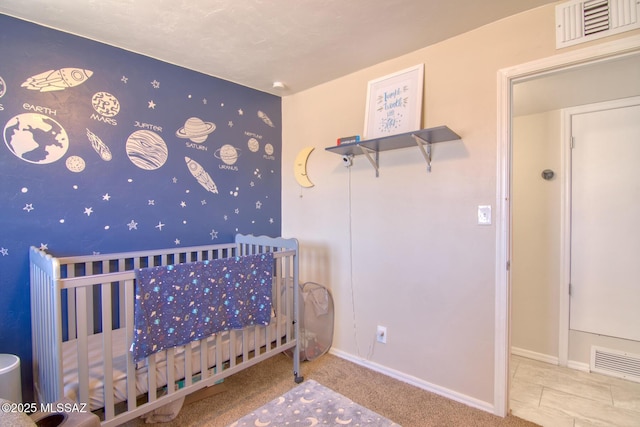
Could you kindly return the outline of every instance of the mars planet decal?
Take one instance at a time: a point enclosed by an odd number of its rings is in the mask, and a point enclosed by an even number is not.
[[[155,132],[147,130],[139,130],[132,133],[127,140],[125,146],[127,155],[132,163],[139,168],[146,170],[154,170],[163,166],[168,157],[168,149],[164,140]]]
[[[92,105],[95,111],[100,114],[106,117],[113,117],[117,115],[120,110],[120,106],[119,102],[117,98],[111,94],[106,92],[97,92],[92,98]]]

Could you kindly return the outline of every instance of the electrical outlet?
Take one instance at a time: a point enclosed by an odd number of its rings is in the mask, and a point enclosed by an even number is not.
[[[377,328],[377,334],[376,332],[377,341],[381,343],[385,343],[386,345],[387,339],[387,328],[383,326],[378,325]]]

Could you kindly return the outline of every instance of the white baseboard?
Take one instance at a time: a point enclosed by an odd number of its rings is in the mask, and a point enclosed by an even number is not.
[[[559,364],[559,359],[558,357],[536,352],[516,347],[511,347],[511,354],[518,356],[524,357],[530,359],[552,364],[557,365]]]
[[[480,400],[454,391],[428,382],[412,376],[376,363],[333,348],[329,352],[334,355],[364,367],[412,385],[427,391],[481,410],[494,414],[494,405]]]
[[[559,365],[559,359],[558,357],[532,351],[516,347],[511,347],[511,354],[523,357],[530,359],[552,364]],[[586,372],[590,372],[590,368],[589,363],[580,362],[568,360],[567,367],[569,368]]]

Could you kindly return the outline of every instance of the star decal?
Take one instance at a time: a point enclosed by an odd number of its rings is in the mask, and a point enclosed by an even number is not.
[[[209,234],[211,235],[211,239],[213,240],[217,238],[218,238],[218,231],[212,229],[212,230]]]
[[[3,256],[8,256],[9,252],[8,254],[8,249],[7,249],[3,247],[1,248],[0,249],[0,254]]]
[[[28,212],[32,212],[30,211],[34,210],[33,204],[29,203],[28,205],[27,203],[23,209],[24,210]]]
[[[158,81],[154,79],[151,83],[151,85],[152,85],[154,89],[158,89],[160,87],[160,83]]]
[[[138,230],[137,229],[137,227],[138,223],[133,220],[131,220],[127,225],[130,231],[134,229]]]
[[[257,201],[256,204],[256,209],[261,209],[262,203],[259,201]]]
[[[181,201],[180,205],[183,209],[184,208],[187,206],[186,203],[187,202]]]
[[[148,103],[148,108],[151,109],[155,109],[156,105],[154,101],[152,100],[151,99]]]
[[[48,250],[48,244],[42,243],[41,243],[39,248],[41,251],[45,251]]]
[[[90,206],[89,208],[85,208],[84,210],[84,214],[87,214],[85,215],[90,216],[93,212],[93,210]]]
[[[127,77],[123,75],[121,79],[122,82],[126,84],[128,83],[128,77]]]
[[[159,231],[162,231],[162,227],[166,225],[164,224],[160,221],[161,222],[157,223],[159,224],[154,227],[159,229]]]
[[[111,196],[107,193],[103,195],[102,198],[103,201],[109,201],[111,197]]]
[[[155,200],[148,200],[148,205],[150,206],[154,206],[155,204]]]

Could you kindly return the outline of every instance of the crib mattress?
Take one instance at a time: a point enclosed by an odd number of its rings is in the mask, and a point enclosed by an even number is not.
[[[88,344],[89,376],[89,402],[90,410],[104,408],[104,352],[102,346],[102,334],[89,335]],[[127,400],[127,376],[126,372],[127,356],[125,329],[123,328],[112,331],[113,367],[113,389],[115,404]],[[79,384],[77,354],[77,340],[71,340],[63,343],[63,362],[64,392],[65,396],[73,400],[77,400],[79,393]],[[148,368],[145,360],[136,364],[136,374],[135,378],[137,395],[145,394],[148,390]],[[156,387],[162,387],[167,384],[166,367],[166,351],[149,357],[156,357]],[[174,355],[174,377],[177,381],[185,378],[184,348],[179,348]],[[201,372],[200,363],[200,343],[191,343],[192,372],[188,374],[192,376]],[[269,337],[275,340],[276,332],[276,321],[274,317],[268,326],[255,328],[262,331],[258,335],[258,345],[262,348],[266,343],[264,328],[269,329]],[[216,365],[215,336],[207,339],[207,351],[210,364],[209,369]],[[223,332],[221,338],[223,339],[222,354],[224,363],[229,360],[230,344],[229,346],[230,332]],[[242,331],[237,331],[235,355],[243,354]],[[255,336],[255,329],[251,328],[248,334],[249,351],[253,351],[256,343]],[[286,331],[286,316],[279,316],[283,331]]]

